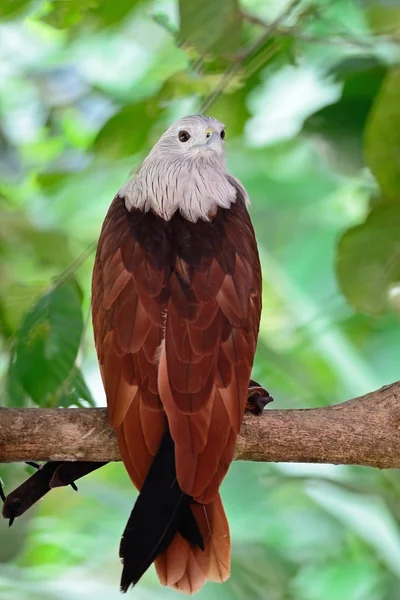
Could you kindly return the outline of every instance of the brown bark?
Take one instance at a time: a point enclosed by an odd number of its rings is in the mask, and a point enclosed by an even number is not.
[[[244,460],[278,462],[304,462],[365,465],[383,468],[400,468],[400,381],[361,397],[353,399],[338,405],[313,409],[277,410],[267,409],[261,417],[246,416],[237,443],[236,459]],[[0,408],[0,462],[63,460],[112,461],[120,460],[114,431],[108,426],[105,409],[17,409]]]

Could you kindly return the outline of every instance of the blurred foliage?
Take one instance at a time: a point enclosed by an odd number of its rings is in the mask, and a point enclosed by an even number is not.
[[[400,296],[400,74],[400,6],[384,0],[219,0],[117,0],[0,0],[0,346],[1,404],[11,406],[86,406],[105,403],[89,327],[90,279],[95,244],[103,218],[115,192],[128,179],[166,126],[182,114],[205,111],[226,123],[229,168],[248,188],[264,273],[264,307],[254,376],[273,393],[278,407],[327,405],[366,392],[399,378],[398,355]],[[398,600],[400,581],[400,477],[397,472],[345,467],[236,463],[223,484],[223,495],[233,535],[232,577],[224,586],[207,585],[198,598],[299,600]],[[9,530],[1,522],[0,599],[9,600],[119,599],[118,541],[136,495],[121,465],[110,465],[81,481],[79,494],[57,489]],[[175,592],[160,587],[152,569],[134,591],[136,599],[174,598]],[[27,476],[27,467],[3,466],[0,472],[8,491]]]

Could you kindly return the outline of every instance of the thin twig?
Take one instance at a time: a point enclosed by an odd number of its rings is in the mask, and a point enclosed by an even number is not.
[[[266,27],[264,33],[252,44],[243,50],[238,52],[232,63],[223,74],[220,80],[217,84],[214,89],[203,101],[200,108],[200,113],[205,114],[209,109],[218,99],[231,80],[245,61],[258,51],[271,35],[272,31],[285,19],[287,18],[300,2],[300,0],[292,0],[286,8],[281,12],[279,16]]]
[[[374,36],[370,39],[353,38],[348,32],[339,32],[333,36],[327,37],[316,36],[302,31],[297,27],[285,27],[279,22],[267,22],[256,15],[242,11],[242,18],[253,24],[263,28],[268,35],[274,34],[278,37],[291,37],[295,39],[309,43],[314,43],[324,45],[342,46],[345,44],[358,47],[365,50],[370,50],[375,48],[377,43],[390,43],[399,46],[400,44],[397,38],[386,35],[380,35]]]

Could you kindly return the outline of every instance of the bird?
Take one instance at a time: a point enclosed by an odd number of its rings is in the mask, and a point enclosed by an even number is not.
[[[229,527],[219,491],[219,487],[233,459],[237,437],[246,408],[248,389],[258,337],[261,309],[261,268],[255,235],[248,211],[249,197],[242,183],[228,172],[225,149],[225,125],[210,116],[192,115],[177,120],[161,136],[135,174],[115,195],[104,221],[99,238],[92,276],[92,317],[96,350],[107,401],[109,423],[115,429],[120,452],[125,468],[139,493],[121,539],[120,556],[122,561],[121,592],[136,584],[153,562],[161,584],[188,594],[196,593],[207,581],[223,583],[229,578],[231,547]]]

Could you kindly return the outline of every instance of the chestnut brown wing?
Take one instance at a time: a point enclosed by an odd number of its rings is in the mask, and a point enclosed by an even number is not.
[[[109,210],[101,232],[94,266],[92,288],[92,310],[95,341],[102,377],[107,399],[109,422],[117,430],[118,442],[124,463],[135,485],[140,489],[159,446],[166,424],[166,419],[157,389],[158,354],[163,334],[163,301],[168,275],[165,265],[156,265],[145,247],[137,242],[132,216],[126,209],[123,200],[116,196]]]

